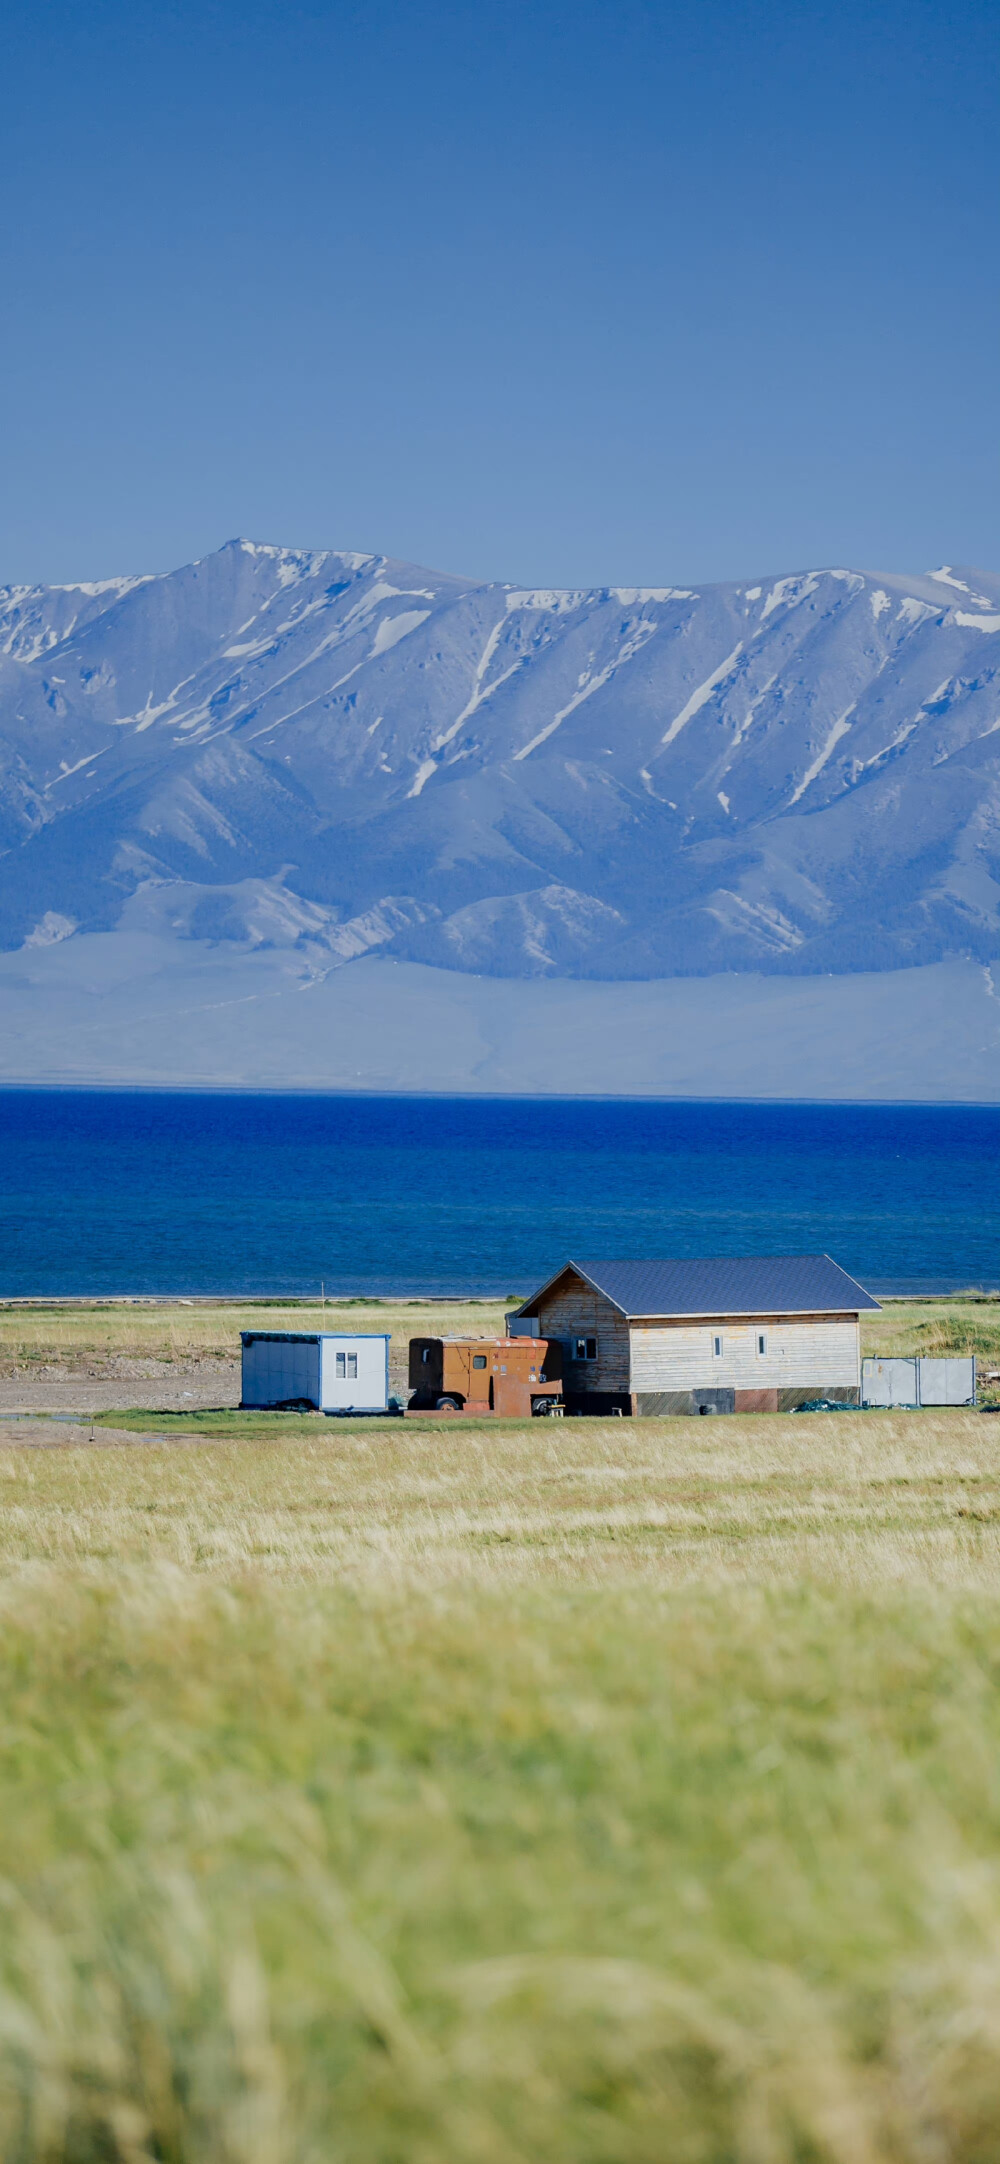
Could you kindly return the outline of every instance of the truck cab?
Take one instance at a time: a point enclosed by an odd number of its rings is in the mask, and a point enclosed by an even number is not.
[[[475,1339],[422,1337],[409,1340],[409,1413],[428,1412],[521,1418],[544,1415],[562,1405],[562,1359],[560,1341],[530,1338]]]

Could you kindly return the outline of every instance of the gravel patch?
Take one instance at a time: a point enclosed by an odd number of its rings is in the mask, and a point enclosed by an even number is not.
[[[45,1373],[26,1370],[0,1378],[0,1417],[23,1412],[83,1413],[136,1407],[159,1411],[182,1411],[186,1409],[233,1409],[240,1404],[241,1374],[239,1361],[202,1362],[129,1362],[139,1373],[123,1374],[119,1365],[113,1373],[76,1372],[53,1368]]]
[[[0,1418],[0,1451],[12,1448],[48,1449],[74,1447],[102,1448],[128,1446],[201,1445],[218,1439],[192,1434],[143,1433],[127,1429],[91,1428],[88,1423],[57,1416],[52,1420],[28,1415],[21,1418]]]

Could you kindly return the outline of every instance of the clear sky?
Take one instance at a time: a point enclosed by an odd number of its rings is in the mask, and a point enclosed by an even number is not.
[[[972,0],[607,0],[427,0],[310,0],[5,0],[1,100],[0,580],[65,580],[174,566],[238,534],[295,545],[379,550],[459,573],[544,584],[687,583],[822,563],[908,571],[943,562],[998,566],[998,58],[1000,10]]]

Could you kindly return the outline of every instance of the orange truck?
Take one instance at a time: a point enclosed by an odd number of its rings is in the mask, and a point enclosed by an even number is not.
[[[534,1338],[470,1339],[422,1337],[409,1340],[409,1413],[425,1412],[522,1417],[545,1415],[562,1408],[562,1367],[560,1342]]]

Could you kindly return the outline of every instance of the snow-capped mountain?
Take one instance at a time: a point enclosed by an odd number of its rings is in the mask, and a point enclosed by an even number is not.
[[[1000,891],[1000,579],[948,567],[917,578],[843,570],[805,571],[727,586],[540,591],[449,577],[382,558],[333,551],[304,552],[238,541],[174,573],[73,587],[0,589],[0,946],[32,949],[113,927],[252,948],[294,948],[318,976],[369,950],[491,977],[663,978],[734,970],[819,975],[996,956]]]

